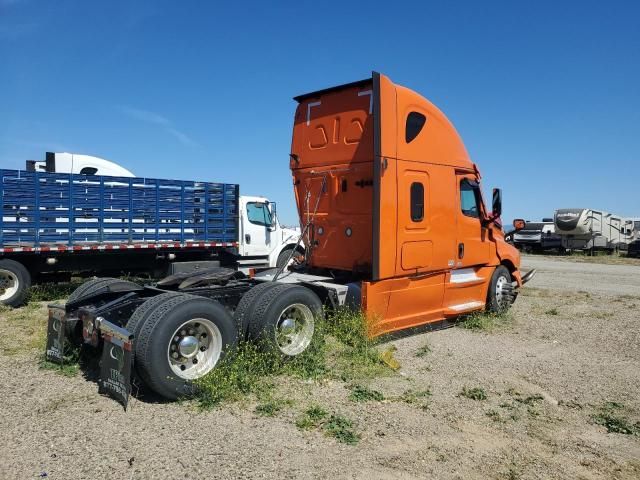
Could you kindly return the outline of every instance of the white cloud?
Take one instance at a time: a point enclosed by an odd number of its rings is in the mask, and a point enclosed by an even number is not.
[[[165,130],[164,131],[172,136],[185,146],[194,147],[198,145],[192,138],[183,132],[175,128],[169,119],[157,113],[127,106],[118,106],[117,108],[124,114],[134,119],[161,127]]]

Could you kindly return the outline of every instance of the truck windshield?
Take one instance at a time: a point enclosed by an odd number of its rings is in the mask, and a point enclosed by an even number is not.
[[[254,224],[264,226],[271,226],[272,222],[271,214],[265,203],[261,203],[255,202],[247,203],[247,216],[249,221]]]

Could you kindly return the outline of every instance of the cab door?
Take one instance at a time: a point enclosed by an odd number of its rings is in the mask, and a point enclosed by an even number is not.
[[[458,199],[457,224],[456,268],[472,267],[488,264],[490,259],[490,242],[488,236],[488,230],[482,224],[482,198],[479,185],[474,174],[457,174]]]
[[[242,227],[242,233],[241,244],[243,247],[241,253],[244,256],[264,256],[269,254],[272,249],[272,218],[269,206],[264,200],[258,199],[246,198],[242,203],[243,210],[241,215]]]

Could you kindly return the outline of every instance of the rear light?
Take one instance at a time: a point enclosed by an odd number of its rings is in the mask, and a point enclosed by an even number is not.
[[[78,312],[78,317],[82,324],[82,332],[84,343],[88,344],[94,347],[98,346],[100,338],[96,322],[97,319],[92,308],[81,308]]]

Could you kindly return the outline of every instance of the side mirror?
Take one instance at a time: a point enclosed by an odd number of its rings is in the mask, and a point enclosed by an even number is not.
[[[495,187],[493,190],[492,209],[493,217],[497,218],[501,216],[502,212],[502,204],[501,189]]]
[[[515,219],[513,222],[513,226],[516,231],[524,229],[526,224],[525,220],[521,219]]]
[[[276,202],[270,202],[269,204],[271,216],[271,228],[274,229],[277,227]]]

